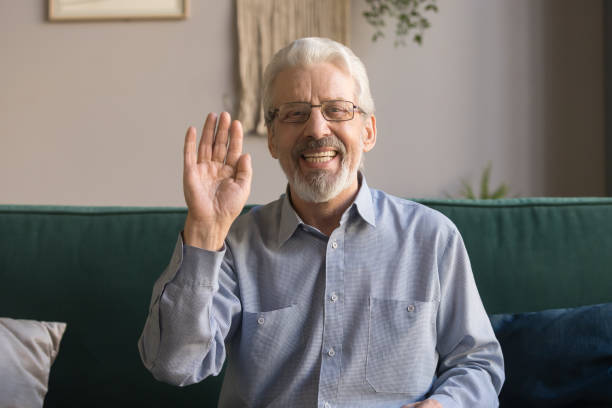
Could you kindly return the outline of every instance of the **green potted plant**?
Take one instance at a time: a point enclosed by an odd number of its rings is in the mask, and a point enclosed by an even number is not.
[[[492,166],[490,160],[481,175],[480,188],[480,194],[475,194],[474,190],[466,180],[462,180],[463,189],[461,190],[460,195],[462,198],[471,199],[498,199],[505,198],[508,193],[508,187],[504,182],[500,185],[492,192],[489,186]]]
[[[383,28],[387,25],[387,21],[395,22],[395,46],[401,45],[405,46],[407,37],[411,34],[413,41],[421,45],[423,40],[423,34],[426,29],[430,27],[430,23],[427,17],[427,13],[439,11],[435,0],[365,0],[370,8],[362,13],[368,23],[373,26],[376,31],[373,35],[372,40],[376,42],[379,38],[384,37]]]

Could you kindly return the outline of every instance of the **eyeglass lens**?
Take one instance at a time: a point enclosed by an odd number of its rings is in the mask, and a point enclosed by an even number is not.
[[[291,102],[279,106],[278,111],[278,117],[280,121],[288,123],[299,123],[306,122],[309,118],[313,105],[307,102]],[[351,120],[354,115],[354,103],[347,101],[333,100],[331,101],[323,101],[320,107],[323,116],[326,120],[333,121],[342,121]],[[314,105],[316,107],[320,105]]]

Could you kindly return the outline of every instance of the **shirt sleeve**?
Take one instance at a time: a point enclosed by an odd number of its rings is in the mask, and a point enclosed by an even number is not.
[[[457,230],[453,229],[446,248],[439,262],[440,288],[441,292],[440,307],[437,319],[437,347],[439,355],[438,375],[434,383],[430,397],[441,403],[444,408],[467,407],[495,407],[499,405],[498,396],[505,378],[502,352],[480,298],[473,276],[469,260],[462,238]]]
[[[228,254],[227,245],[217,252],[208,251],[183,244],[182,237],[180,235],[168,266],[154,285],[148,316],[138,344],[141,358],[145,366],[156,379],[175,385],[183,386],[198,382],[210,375],[218,375],[223,367],[226,355],[225,339],[231,334],[232,327],[236,327],[241,310],[241,304],[237,294],[238,287]]]

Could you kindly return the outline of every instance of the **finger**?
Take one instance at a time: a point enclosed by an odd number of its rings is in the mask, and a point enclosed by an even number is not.
[[[194,127],[190,126],[186,133],[184,145],[184,168],[185,170],[193,167],[196,163],[196,131]]]
[[[247,193],[249,193],[251,184],[252,177],[252,173],[251,158],[249,154],[243,154],[239,159],[236,166],[235,180],[242,188],[247,190]]]
[[[205,160],[211,160],[212,156],[214,137],[215,128],[217,120],[216,114],[212,112],[207,115],[207,116],[202,132],[202,134],[198,150],[198,155],[197,162],[199,163]]]
[[[220,116],[217,130],[216,132],[212,155],[212,160],[223,163],[225,161],[227,152],[228,131],[231,119],[229,113],[223,112]]]
[[[229,147],[226,160],[226,164],[234,167],[242,154],[243,134],[241,123],[237,120],[232,122],[230,129],[230,136]]]

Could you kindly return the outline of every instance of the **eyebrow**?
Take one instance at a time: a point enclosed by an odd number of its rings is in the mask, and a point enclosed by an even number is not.
[[[352,102],[352,98],[338,97],[334,97],[330,98],[323,98],[319,100],[319,104],[321,102],[336,100],[339,100]],[[287,102],[283,102],[278,105],[281,105],[287,103],[307,103],[312,104],[311,101],[303,100],[292,100]]]

